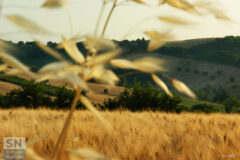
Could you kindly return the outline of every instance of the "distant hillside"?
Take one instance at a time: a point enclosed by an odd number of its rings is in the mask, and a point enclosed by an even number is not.
[[[153,52],[156,53],[183,58],[188,58],[220,64],[235,66],[240,67],[240,37],[227,36],[223,38],[210,38],[196,39],[180,41],[169,42],[164,46]],[[7,43],[17,49],[12,50],[8,51],[26,64],[32,67],[33,71],[48,63],[56,60],[36,46],[35,42],[20,42],[16,43],[8,42]],[[122,55],[125,56],[133,54],[137,54],[140,52],[145,52],[149,41],[144,39],[137,39],[139,40],[131,41],[126,40],[122,41],[114,41],[121,47],[123,51]],[[82,42],[79,42],[77,45],[83,54],[88,53]],[[58,49],[58,51],[64,55],[67,59],[71,60],[63,49]],[[46,44],[50,47],[55,48],[57,45],[57,43],[49,42]]]
[[[205,61],[214,63],[240,67],[240,37],[226,36],[228,37],[222,38],[210,39],[206,41],[203,43],[189,47],[184,46],[185,42],[181,42],[177,45],[176,46],[172,45],[166,45],[156,51],[157,53],[172,56],[183,58],[189,58],[197,60]],[[187,42],[190,43],[191,41]],[[182,44],[183,46],[180,45]]]
[[[162,59],[165,64],[163,67],[167,69],[167,70],[164,74],[169,76],[173,78],[176,78],[186,83],[189,87],[195,91],[206,87],[215,89],[220,88],[224,89],[233,95],[240,96],[240,71],[238,67],[229,66],[196,60],[184,58],[180,58],[171,56],[163,55],[156,53],[152,53],[147,56],[153,56]],[[144,73],[126,74],[133,72],[130,70],[126,71],[124,70],[116,69],[115,72],[121,75],[127,75],[123,77],[125,77],[129,82],[133,82],[135,77],[140,81],[144,82],[148,81],[153,83],[149,74]],[[165,76],[161,76],[161,72],[159,75],[168,85],[173,91],[174,88],[169,80]],[[136,55],[132,55],[127,58],[132,59],[146,55],[145,53]]]
[[[217,39],[218,38],[200,38],[198,39],[192,39],[184,40],[174,41],[167,43],[168,46],[175,47],[191,47],[199,45],[206,43],[211,42]]]
[[[169,69],[168,75],[179,79],[185,82],[194,90],[205,88],[210,86],[214,89],[221,87],[234,95],[240,96],[240,92],[238,88],[240,87],[239,81],[240,53],[240,37],[227,36],[223,38],[209,38],[180,41],[170,42],[153,53],[146,53],[148,41],[144,39],[140,39],[133,41],[123,40],[125,41],[115,41],[123,50],[122,56],[129,59],[144,56],[149,56],[153,55],[157,57],[161,58],[167,62],[166,68]],[[56,60],[36,46],[34,42],[20,42],[16,43],[8,42],[7,43],[17,49],[9,50],[10,54],[15,56],[29,66],[30,66],[33,71],[37,71],[41,67],[46,64]],[[126,70],[114,69],[122,78],[125,77],[131,84],[136,75],[139,80],[146,81],[152,81],[148,74],[141,73],[135,74],[129,74],[130,70]],[[83,54],[88,53],[82,42],[76,44]],[[54,48],[57,46],[57,43],[49,42],[48,41],[47,46]],[[71,60],[64,50],[57,50],[64,55],[66,59]],[[171,88],[170,82],[169,84]]]

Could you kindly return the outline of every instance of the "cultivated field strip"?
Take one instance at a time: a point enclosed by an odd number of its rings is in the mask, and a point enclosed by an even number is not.
[[[86,95],[92,102],[97,103],[103,103],[105,99],[109,98],[113,98],[118,95],[125,89],[122,87],[108,85],[92,83],[88,83],[89,88],[90,90]],[[14,89],[16,89],[21,88],[21,87],[12,83],[0,81],[0,94],[4,95]],[[66,88],[69,89],[73,90],[73,86],[65,81],[49,81],[49,84],[60,87],[65,85],[66,83]],[[107,93],[104,93],[104,89],[107,89]]]
[[[0,81],[0,94],[3,94],[4,95],[8,92],[14,89],[17,89],[21,87],[12,83]]]

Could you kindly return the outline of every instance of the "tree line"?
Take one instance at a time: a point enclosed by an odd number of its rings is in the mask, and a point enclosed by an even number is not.
[[[187,107],[181,104],[182,98],[176,94],[174,94],[173,99],[160,90],[154,87],[153,87],[151,83],[147,83],[143,85],[138,81],[134,81],[134,86],[130,88],[127,83],[124,84],[125,88],[124,91],[114,98],[109,98],[104,100],[103,104],[96,103],[93,105],[97,108],[101,110],[108,110],[112,111],[117,110],[142,111],[157,111],[178,113],[183,112],[203,112],[205,113],[220,112],[220,110],[214,106],[206,104],[196,104],[191,107]],[[74,99],[75,91],[67,89],[65,86],[59,87],[55,87],[55,91],[50,94],[43,91],[47,89],[45,88],[51,86],[47,84],[37,83],[33,80],[25,82],[26,83],[22,84],[22,88],[12,90],[5,95],[0,95],[0,108],[6,108],[4,109],[20,107],[31,108],[36,109],[42,107],[53,109],[57,109],[66,110],[70,109],[73,99]],[[236,98],[231,96],[227,97],[221,97],[220,95],[220,100],[222,100],[225,107],[225,112],[230,113],[240,113],[240,100]],[[77,109],[86,109],[83,104],[79,101],[77,105]],[[88,91],[83,91],[81,94],[86,96]],[[108,95],[108,90],[104,88],[104,93]]]
[[[188,47],[184,46],[184,44],[181,45],[181,42],[178,42],[179,45],[167,44],[153,52],[157,53],[184,58],[190,58],[217,63],[229,65],[240,66],[240,36],[227,36],[223,38],[216,38],[215,40],[206,42],[201,44]],[[15,56],[20,59],[27,64],[31,66],[35,69],[40,66],[55,60],[54,58],[50,56],[39,48],[34,42],[25,42],[21,41],[14,43],[10,41],[5,42],[17,49],[13,52],[9,51]],[[142,39],[132,40],[133,41],[125,40],[122,41],[112,40],[122,48],[124,54],[128,55],[131,54],[135,54],[140,51],[146,53],[149,40]],[[83,42],[78,42],[77,46],[82,53],[86,55],[88,51],[84,46]],[[49,41],[46,45],[52,48],[56,48],[58,44],[54,42]],[[61,53],[66,57],[70,59],[64,50],[65,49],[56,49]],[[39,61],[38,65],[37,65],[31,61],[35,59]]]

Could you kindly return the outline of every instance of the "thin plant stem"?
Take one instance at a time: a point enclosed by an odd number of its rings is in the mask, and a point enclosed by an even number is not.
[[[109,21],[116,6],[117,0],[114,0],[113,5],[109,13],[106,21],[104,25],[103,32],[102,30],[101,38],[103,38],[108,25]]]
[[[60,160],[61,158],[61,154],[62,156],[64,146],[66,142],[67,133],[68,133],[70,125],[73,115],[73,113],[77,105],[77,103],[80,97],[81,90],[82,90],[81,88],[77,88],[75,96],[72,104],[71,111],[70,111],[66,120],[63,128],[59,137],[58,138],[58,139],[55,149],[50,158],[52,160]]]
[[[103,3],[102,3],[99,15],[97,21],[94,32],[94,36],[97,36],[97,31],[99,27],[99,26],[103,13],[106,3],[103,1]]]

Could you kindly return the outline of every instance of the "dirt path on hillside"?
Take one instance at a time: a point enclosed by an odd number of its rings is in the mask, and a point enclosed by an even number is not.
[[[90,91],[85,95],[93,102],[102,104],[106,98],[113,98],[120,94],[124,89],[123,87],[100,84],[92,83],[87,83],[89,87]],[[21,87],[12,83],[0,81],[0,94],[4,95],[12,90],[17,88],[21,88]],[[64,86],[66,83],[66,88],[71,89],[73,89],[73,86],[66,81],[49,81],[49,85],[50,84],[54,86]],[[30,78],[26,78],[26,76],[22,75],[21,74],[22,79],[24,76],[24,78],[28,79]],[[104,93],[104,90],[107,89],[107,93]]]

